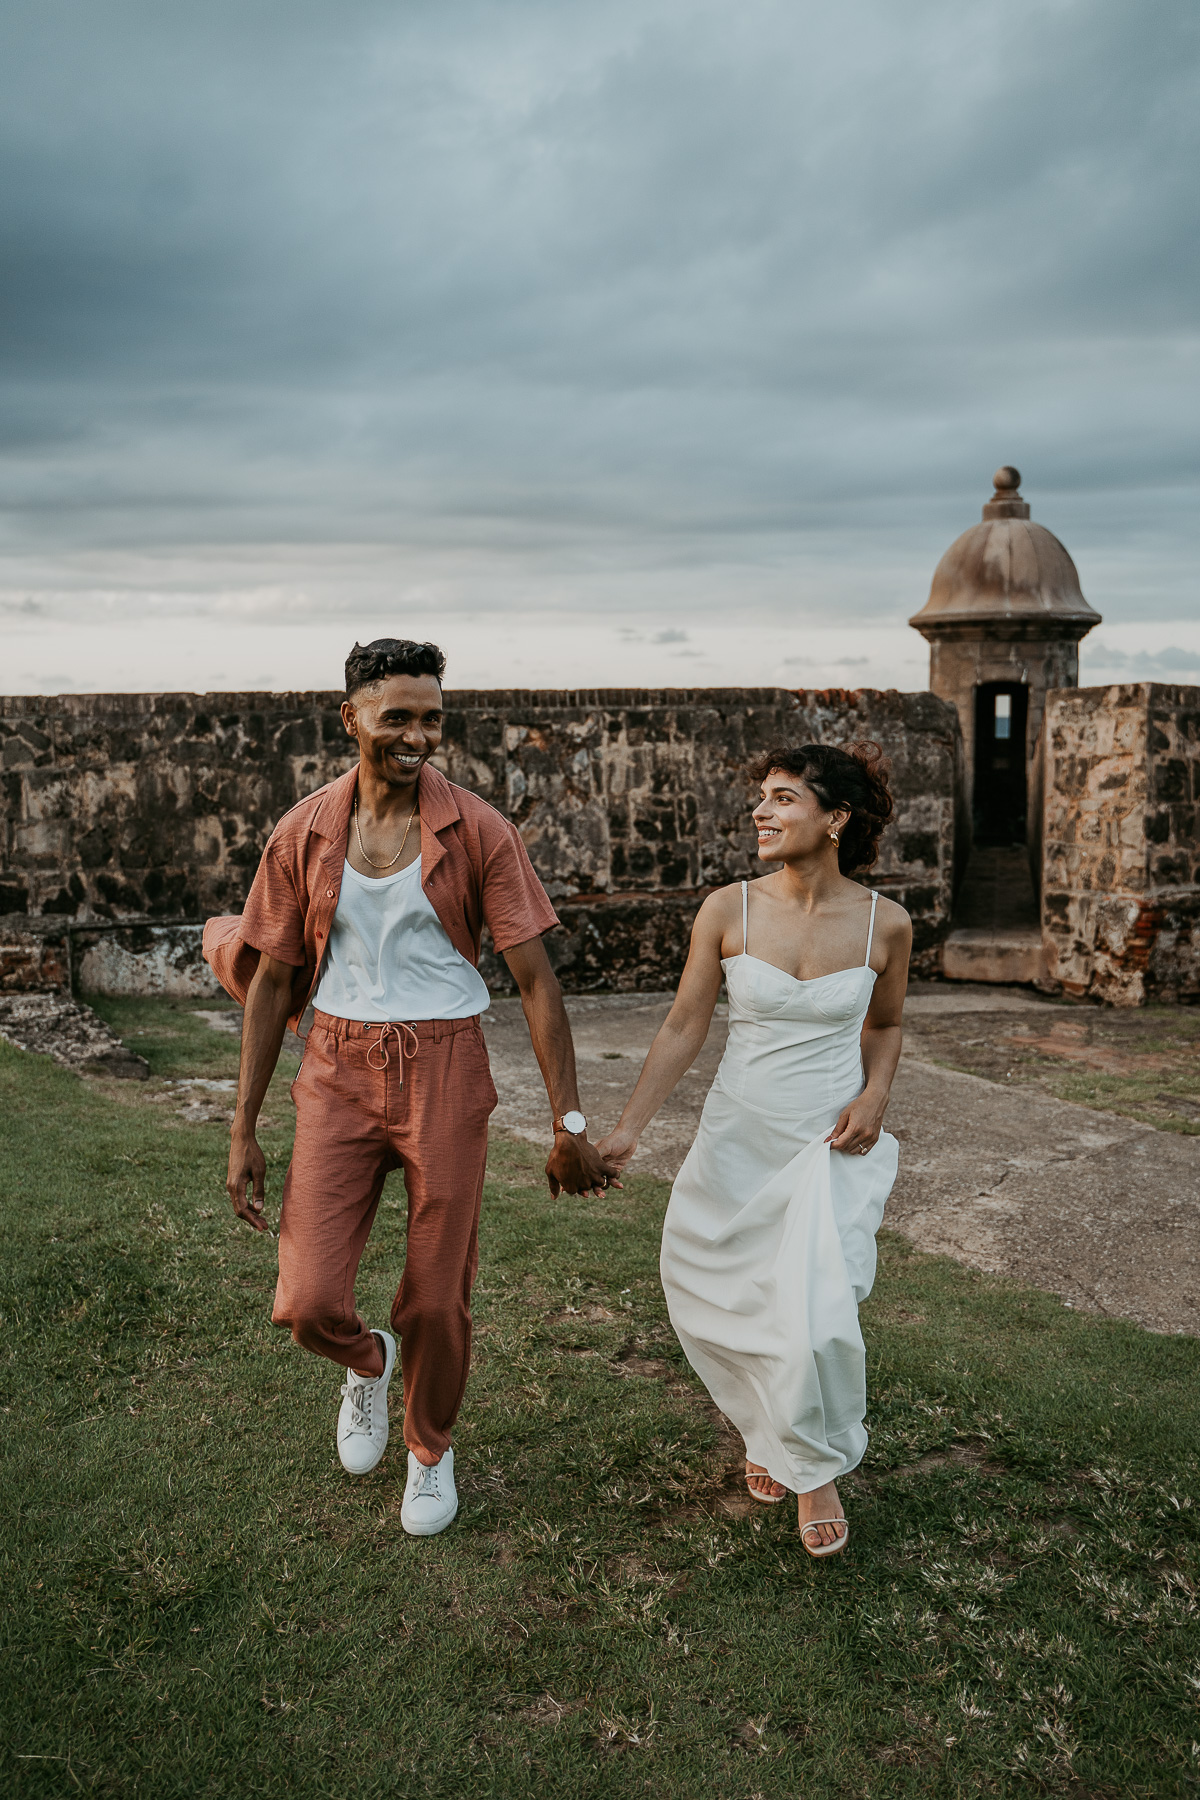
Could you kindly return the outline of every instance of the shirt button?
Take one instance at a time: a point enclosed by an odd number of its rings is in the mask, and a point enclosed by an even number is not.
[[[335,897],[335,891],[331,887],[326,890],[326,897],[331,898]]]

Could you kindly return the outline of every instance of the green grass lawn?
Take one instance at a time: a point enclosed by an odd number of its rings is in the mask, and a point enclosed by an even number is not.
[[[413,1542],[399,1528],[404,1459],[398,1432],[380,1470],[357,1484],[342,1475],[333,1442],[339,1376],[268,1325],[275,1243],[234,1223],[222,1189],[226,1137],[218,1123],[189,1123],[133,1085],[87,1082],[0,1043],[4,1219],[2,1781],[5,1795],[197,1796],[656,1796],[656,1800],[1060,1794],[1086,1799],[1194,1794],[1200,1784],[1198,1344],[1080,1316],[1047,1298],[883,1241],[879,1287],[863,1313],[870,1363],[872,1444],[865,1467],[842,1485],[854,1532],[848,1553],[818,1565],[802,1553],[791,1508],[738,1507],[729,1449],[668,1328],[655,1265],[665,1187],[639,1180],[601,1202],[549,1201],[532,1146],[497,1143],[485,1203],[474,1373],[457,1435],[462,1512],[447,1535]],[[363,1267],[359,1297],[370,1320],[384,1320],[403,1256],[403,1191],[393,1177]],[[141,1026],[122,1024],[161,1078],[179,1066],[195,1021]],[[264,1143],[277,1202],[291,1134],[285,1095]]]
[[[214,1029],[204,1015],[227,1015],[231,1022],[240,1019],[241,1010],[234,1002],[222,998],[203,1001],[150,997],[115,997],[86,995],[86,1001],[136,1053],[148,1061],[152,1077],[175,1079],[190,1077],[237,1078],[240,1046],[238,1035]],[[291,1080],[299,1063],[296,1056],[288,1052],[286,1042],[277,1074]]]

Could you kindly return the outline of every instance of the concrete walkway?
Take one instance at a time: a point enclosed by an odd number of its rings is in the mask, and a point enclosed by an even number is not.
[[[1055,1099],[1027,1083],[1012,1088],[920,1058],[920,1021],[952,1014],[1010,1014],[1063,1016],[1061,1008],[1025,993],[945,985],[913,994],[905,1018],[916,1028],[899,1070],[887,1123],[901,1142],[900,1174],[884,1221],[921,1248],[1057,1293],[1070,1305],[1166,1332],[1200,1332],[1200,1140]],[[633,995],[569,998],[585,1110],[600,1129],[615,1122],[671,996]],[[501,999],[484,1019],[500,1101],[495,1126],[548,1144],[547,1102],[517,1000]],[[720,1007],[701,1057],[644,1137],[632,1170],[671,1179],[685,1155],[724,1045],[725,1015]]]

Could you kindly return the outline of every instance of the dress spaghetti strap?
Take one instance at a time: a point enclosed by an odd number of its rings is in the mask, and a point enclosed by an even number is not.
[[[872,901],[864,967],[869,966],[872,944],[877,902],[879,897],[877,891],[872,891]]]
[[[748,906],[748,882],[744,879],[741,884],[742,896],[743,955],[747,954],[747,928]]]

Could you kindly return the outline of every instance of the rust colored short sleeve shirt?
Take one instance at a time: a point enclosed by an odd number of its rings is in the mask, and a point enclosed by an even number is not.
[[[308,961],[304,933],[309,897],[298,895],[292,872],[278,853],[273,838],[265,850],[243,911],[243,937],[248,945],[277,960],[299,968]]]
[[[293,990],[294,1018],[300,1017],[317,981],[339,897],[352,804],[358,782],[355,768],[294,807],[280,822],[267,845],[241,916],[209,920],[204,931],[205,954],[226,991],[243,1002],[261,953],[298,970]],[[421,884],[453,945],[466,960],[478,966],[482,927],[487,926],[498,954],[548,932],[559,922],[514,825],[477,796],[449,782],[437,769],[427,764],[420,776]]]
[[[481,896],[483,921],[490,932],[496,952],[501,953],[541,935],[559,922],[515,827],[505,821],[506,828],[484,860]]]

